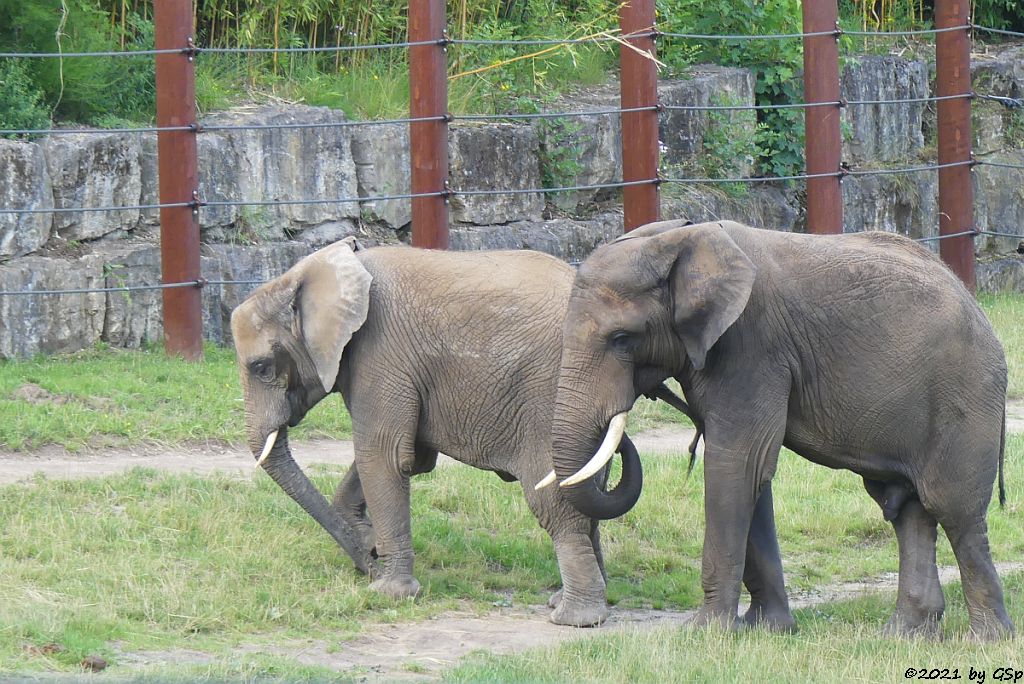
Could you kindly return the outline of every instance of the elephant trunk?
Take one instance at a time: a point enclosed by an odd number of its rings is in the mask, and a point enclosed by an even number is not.
[[[610,491],[605,491],[599,483],[600,473],[573,484],[559,487],[562,494],[578,511],[589,517],[604,520],[622,516],[634,506],[640,495],[643,483],[642,468],[637,451],[627,435],[623,434],[617,450],[622,455],[622,473],[618,485]],[[586,423],[565,418],[573,411],[566,411],[564,407],[558,406],[555,414],[553,442],[554,450],[554,469],[559,482],[569,479],[586,466],[597,448],[597,441],[579,427]]]
[[[307,477],[292,457],[288,443],[287,428],[282,427],[262,466],[274,481],[335,539],[350,557],[359,571],[368,574],[371,570],[369,557],[357,534],[345,521]],[[253,454],[258,454],[263,445],[256,445],[253,449]]]

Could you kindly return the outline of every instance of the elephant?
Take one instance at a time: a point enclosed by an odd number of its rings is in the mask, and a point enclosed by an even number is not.
[[[395,598],[417,596],[420,586],[413,574],[413,551],[410,527],[410,476],[434,469],[439,452],[522,484],[529,508],[553,541],[564,588],[552,597],[552,623],[591,627],[606,619],[605,578],[597,521],[576,511],[557,490],[534,489],[551,465],[550,428],[561,349],[562,325],[574,273],[573,268],[549,255],[527,251],[459,253],[392,246],[363,249],[351,239],[321,249],[257,290],[232,312],[231,325],[243,389],[247,442],[271,477],[338,541],[362,571],[371,573],[370,589]],[[331,392],[340,392],[352,419],[355,459],[329,505],[290,456],[286,431]],[[623,473],[617,486],[604,494],[613,506],[631,506],[640,493],[642,474],[636,450],[626,437],[622,442]]]
[[[895,530],[900,555],[896,607],[884,630],[894,634],[936,634],[945,607],[935,557],[937,523],[946,531],[960,569],[972,636],[997,639],[1014,633],[989,549],[986,514],[997,476],[1000,504],[1005,498],[1003,467],[1007,366],[1001,345],[971,293],[935,255],[908,238],[880,231],[828,236],[759,230],[727,220],[700,224],[673,219],[645,225],[594,251],[579,268],[568,303],[552,430],[554,469],[564,494],[583,514],[596,514],[604,497],[590,482],[606,455],[596,447],[601,435],[621,426],[636,397],[669,377],[677,379],[705,442],[705,529],[701,580],[704,597],[695,624],[754,625],[785,631],[796,629],[786,593],[774,518],[771,484],[782,445],[816,464],[856,472]],[[742,617],[737,614],[741,582],[748,588],[752,604]]]

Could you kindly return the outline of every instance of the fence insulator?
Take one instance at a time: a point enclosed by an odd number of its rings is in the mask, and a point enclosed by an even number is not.
[[[160,230],[162,277],[164,282],[200,281],[200,230],[194,202],[198,191],[197,132],[193,130],[163,130],[158,133],[158,165],[160,204],[185,204],[185,206],[163,206],[160,211]],[[176,52],[162,52],[155,57],[157,127],[195,126],[196,122],[194,52],[185,49],[192,45],[192,0],[163,0],[154,4],[155,46],[157,50],[180,49]],[[163,289],[163,297],[165,349],[168,355],[177,355],[189,360],[200,360],[202,356],[202,298],[200,287]]]
[[[432,193],[445,193],[449,174],[447,103],[447,74],[445,38],[445,0],[410,0],[408,12],[408,40],[419,44],[409,47],[410,118],[445,117],[440,119],[410,123],[411,191],[413,195]],[[448,209],[446,193],[432,196],[414,197],[411,204],[412,244],[419,247],[445,249],[449,246]]]
[[[805,0],[802,4],[803,32],[817,34],[804,37],[804,99],[807,104],[828,102],[835,106],[805,108],[805,144],[806,174],[813,175],[834,173],[840,171],[841,157],[840,97],[838,51],[838,19],[837,0]],[[807,180],[807,230],[812,233],[827,234],[841,233],[843,229],[843,203],[839,176],[824,176]]]
[[[658,177],[658,113],[656,109],[625,112],[621,115],[621,138],[624,182],[652,180],[649,184],[629,185],[623,188],[624,227],[626,231],[659,219],[660,212],[658,186],[653,180]],[[634,49],[620,44],[621,90],[620,100],[622,110],[657,106],[657,72],[655,39],[653,33],[655,22],[655,0],[629,0],[620,6],[620,27],[622,35],[639,34],[635,37],[625,39]]]
[[[939,235],[951,235],[973,230],[973,191],[971,166],[967,164],[940,168],[938,177],[939,199]],[[970,37],[968,28],[936,34],[936,94],[938,97],[971,93],[970,62]],[[971,102],[969,98],[940,100],[937,104],[938,156],[939,165],[971,161]],[[940,256],[973,293],[975,287],[973,235],[968,234],[940,241]],[[935,0],[935,28],[964,27],[968,24],[970,0]]]

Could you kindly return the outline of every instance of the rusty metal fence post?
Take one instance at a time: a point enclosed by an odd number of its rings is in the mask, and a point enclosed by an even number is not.
[[[652,182],[623,187],[624,227],[626,231],[659,219],[658,162],[659,144],[658,111],[652,108],[658,104],[657,85],[657,65],[652,58],[656,56],[655,34],[655,0],[630,0],[620,6],[620,28],[623,36],[639,34],[626,40],[635,50],[625,45],[620,45],[620,65],[621,69],[620,94],[621,109],[649,107],[653,109],[641,111],[625,112],[621,113],[621,134],[623,181],[627,183],[648,180]]]
[[[939,211],[939,235],[950,235],[973,231],[973,188],[970,162],[972,158],[971,100],[967,97],[937,101],[938,149],[938,164],[961,164],[938,169]],[[970,94],[971,90],[970,65],[969,0],[935,0],[935,28],[942,29],[963,26],[962,30],[941,32],[936,35],[936,96],[941,97]],[[975,289],[975,260],[973,235],[969,234],[940,240],[940,256],[973,293]]]
[[[409,0],[408,21],[408,41],[413,42],[432,41],[424,45],[414,45],[409,48],[410,118],[447,117],[447,72],[445,38],[445,0]],[[446,193],[449,169],[448,158],[448,120],[410,122],[411,190],[413,194],[432,193]],[[446,194],[412,198],[412,244],[419,247],[447,249],[449,245],[448,208]]]
[[[160,235],[162,279],[165,284],[200,280],[200,251],[198,219],[195,212],[198,188],[194,56],[191,50],[193,33],[192,0],[161,0],[154,3],[155,47],[159,50],[180,48],[180,52],[159,54],[155,57],[156,99],[156,118],[158,127],[193,126],[191,131],[158,131],[159,196],[161,204],[188,203],[184,206],[160,208]],[[164,289],[162,293],[166,354],[181,356],[188,360],[202,359],[202,290],[197,286]]]
[[[837,0],[804,0],[802,4],[803,33],[828,33],[804,38],[804,99],[806,103],[836,103],[833,105],[813,106],[805,108],[805,147],[806,171],[807,175],[839,173],[841,162],[840,92],[838,56],[838,17]],[[823,234],[841,233],[843,229],[843,210],[840,177],[836,175],[807,179],[807,232]]]

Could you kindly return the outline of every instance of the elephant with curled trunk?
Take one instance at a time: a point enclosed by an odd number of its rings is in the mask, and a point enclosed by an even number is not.
[[[548,255],[528,251],[460,253],[389,247],[361,250],[349,239],[307,257],[282,276],[260,287],[233,312],[231,321],[243,389],[248,443],[272,478],[336,539],[360,569],[374,577],[370,588],[393,598],[417,595],[410,525],[410,476],[432,470],[440,453],[522,484],[529,507],[554,543],[564,588],[552,597],[553,623],[584,626],[601,623],[607,615],[604,572],[596,521],[576,511],[555,488],[534,490],[551,466],[550,426],[561,347],[561,330],[573,277],[573,269]],[[339,390],[352,417],[355,460],[329,505],[290,456],[287,434],[318,401]],[[616,489],[603,493],[613,507],[631,507],[639,495],[642,477],[636,451],[623,439],[623,475]]]
[[[1004,637],[1014,632],[988,546],[986,512],[998,474],[1001,502],[1007,368],[1001,345],[971,294],[935,256],[907,238],[878,232],[833,236],[800,235],[755,229],[728,221],[691,225],[681,220],[644,226],[595,251],[580,268],[570,297],[553,424],[553,453],[562,491],[583,514],[604,505],[602,494],[584,479],[602,463],[590,457],[609,423],[621,423],[637,396],[671,376],[677,379],[705,440],[705,532],[702,578],[704,600],[697,622],[736,624],[741,581],[752,595],[744,621],[787,631],[795,626],[788,604],[774,522],[771,482],[782,445],[818,464],[855,471],[895,529],[899,547],[899,577],[896,609],[886,628],[896,633],[935,633],[945,605],[935,563],[937,523],[946,531],[959,565],[973,634],[983,638]]]

